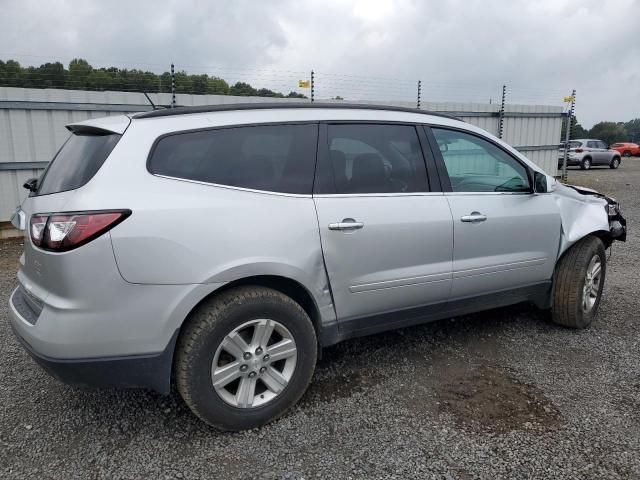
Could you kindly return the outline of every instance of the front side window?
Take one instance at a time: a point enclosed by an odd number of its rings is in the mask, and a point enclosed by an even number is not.
[[[425,165],[415,127],[403,125],[354,124],[328,125],[328,137],[329,155],[332,166],[336,193],[345,194],[388,193],[407,193],[428,191]]]
[[[443,158],[453,192],[527,192],[531,190],[526,168],[519,162],[507,153],[492,143],[477,136],[458,131],[434,128],[432,130]]]
[[[222,185],[275,192],[298,194],[311,194],[314,174],[317,137],[317,124],[305,124],[303,125],[272,125],[228,128],[175,134],[164,137],[159,140],[149,159],[149,171],[154,174],[187,179]]]

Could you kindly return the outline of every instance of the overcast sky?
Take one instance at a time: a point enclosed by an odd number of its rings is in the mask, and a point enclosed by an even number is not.
[[[177,0],[132,1],[0,0],[0,59],[16,58],[24,65],[82,57],[97,65],[136,66],[155,71],[167,70],[172,60],[180,70],[215,74],[231,81],[246,80],[253,84],[288,91],[313,68],[317,73],[318,96],[341,95],[347,99],[372,98],[411,101],[415,95],[415,81],[422,79],[424,100],[498,101],[503,83],[507,84],[510,101],[562,104],[562,97],[577,88],[577,117],[586,128],[601,120],[623,121],[640,116],[640,0],[443,0],[431,1],[377,0],[339,1],[335,0],[213,1]]]

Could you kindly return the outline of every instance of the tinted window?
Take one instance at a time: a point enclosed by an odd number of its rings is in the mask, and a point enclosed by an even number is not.
[[[607,149],[607,147],[606,143],[605,143],[601,141],[599,141],[598,143],[597,141],[598,148],[603,149]]]
[[[515,159],[497,146],[477,136],[457,131],[433,128],[433,132],[443,157],[453,192],[522,192],[530,190],[529,182],[526,168]]]
[[[336,193],[354,194],[361,193],[382,193],[423,192],[427,190],[427,179],[425,165],[416,131],[413,126],[395,125],[350,125],[328,125],[328,134],[329,154],[332,166]]]
[[[149,169],[151,173],[230,186],[277,192],[301,194],[311,194],[314,173],[317,136],[317,125],[308,124],[227,128],[171,135],[163,138],[158,142],[149,161]]]
[[[587,143],[587,147],[590,148],[599,148],[598,146],[598,142],[594,141],[588,141]]]
[[[121,136],[116,134],[97,135],[93,134],[72,134],[49,165],[43,176],[37,194],[42,195],[77,189],[86,184],[100,168],[117,143]]]

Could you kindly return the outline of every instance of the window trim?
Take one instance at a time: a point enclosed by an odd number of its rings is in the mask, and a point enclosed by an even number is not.
[[[440,179],[443,186],[443,191],[449,195],[531,195],[534,193],[533,186],[532,169],[525,163],[499,144],[481,134],[466,129],[435,124],[422,124],[425,131],[430,142]],[[450,178],[446,169],[446,165],[432,129],[434,128],[459,132],[476,137],[489,143],[502,151],[524,168],[527,175],[527,179],[529,183],[529,191],[515,192],[454,192],[451,186]]]
[[[173,131],[162,134],[156,137],[151,146],[145,164],[145,168],[150,175],[160,178],[175,180],[204,185],[256,193],[269,194],[281,196],[300,197],[312,197],[318,161],[318,140],[320,135],[319,130],[319,121],[315,120],[307,120],[305,121],[290,121],[264,122],[241,124],[234,124]],[[254,189],[248,188],[202,181],[160,174],[152,172],[150,168],[150,162],[159,142],[166,137],[209,131],[215,131],[219,130],[250,127],[273,126],[290,126],[293,125],[316,125],[316,141],[312,185],[311,193],[302,194]]]
[[[434,194],[441,195],[442,191],[434,191],[432,188],[433,183],[430,177],[429,160],[427,157],[424,144],[420,134],[420,128],[421,124],[413,122],[385,120],[324,120],[319,122],[318,146],[317,153],[316,172],[314,183],[313,196],[322,198],[333,197],[339,198],[376,197],[411,196],[425,196]],[[389,192],[367,193],[337,193],[335,183],[335,179],[332,162],[330,161],[328,127],[331,125],[381,125],[406,126],[413,127],[416,135],[425,169],[426,181],[424,185],[425,190],[417,192]],[[323,185],[318,183],[318,173],[321,168],[326,172],[331,174],[329,179],[322,178]]]

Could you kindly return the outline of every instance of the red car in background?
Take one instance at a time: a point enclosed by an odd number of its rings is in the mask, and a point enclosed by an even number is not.
[[[617,151],[623,155],[623,156],[628,157],[634,155],[640,155],[640,145],[633,143],[613,143],[609,148]]]

